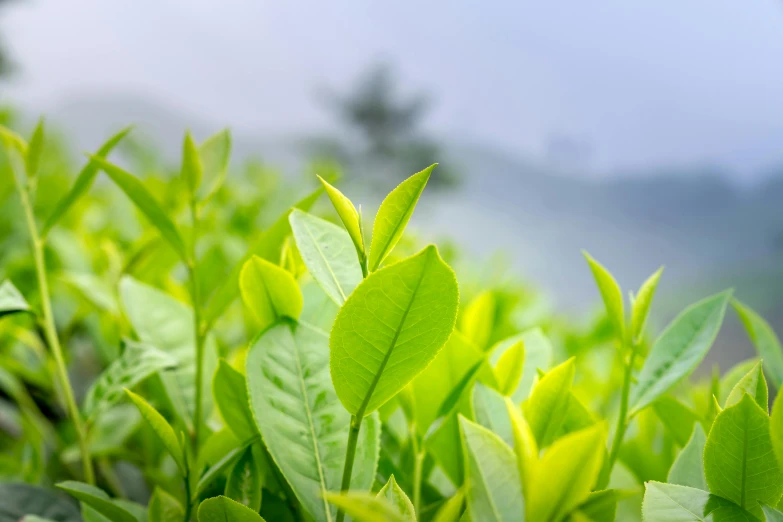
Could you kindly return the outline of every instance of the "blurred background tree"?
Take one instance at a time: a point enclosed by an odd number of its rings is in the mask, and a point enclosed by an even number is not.
[[[395,176],[401,180],[433,163],[440,163],[431,184],[441,187],[453,185],[458,179],[452,165],[450,165],[440,144],[421,128],[431,104],[428,95],[421,93],[406,95],[400,93],[393,69],[386,64],[379,64],[370,68],[348,92],[338,93],[328,89],[322,97],[323,105],[335,115],[343,131],[334,136],[321,137],[309,143],[311,152],[321,157],[328,157],[347,165],[349,170],[377,180]]]

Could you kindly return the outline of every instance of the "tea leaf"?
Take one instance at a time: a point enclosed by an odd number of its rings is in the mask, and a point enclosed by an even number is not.
[[[650,481],[645,484],[646,489],[642,506],[642,515],[645,522],[690,522],[707,520],[709,514],[722,506],[731,505],[729,501],[695,488],[678,485]]]
[[[301,256],[310,274],[336,304],[340,307],[362,279],[361,268],[349,234],[341,228],[329,222],[299,210],[294,210],[290,215],[290,224]]]
[[[523,373],[525,355],[524,342],[518,341],[503,353],[495,366],[495,373],[501,394],[511,397],[516,390]]]
[[[523,405],[524,414],[540,448],[544,448],[553,442],[560,430],[567,414],[571,393],[571,387],[575,372],[574,359],[572,357],[546,374],[533,389],[531,396]]]
[[[482,292],[471,301],[465,309],[461,317],[460,324],[460,331],[480,349],[483,350],[488,350],[494,324],[496,309],[496,305],[494,296],[492,292]]]
[[[133,514],[115,503],[110,498],[103,490],[85,483],[73,481],[65,481],[57,484],[56,487],[65,491],[75,498],[87,504],[93,508],[99,513],[114,522],[140,522]]]
[[[203,169],[204,182],[201,183],[202,202],[207,202],[213,197],[221,187],[227,174],[232,144],[231,134],[227,128],[213,135],[203,142],[199,148],[199,155]]]
[[[221,475],[231,467],[244,452],[249,447],[258,440],[258,436],[245,442],[241,445],[232,449],[205,471],[198,481],[195,494],[198,495],[207,488],[217,477]],[[203,448],[201,456],[204,454]]]
[[[736,503],[741,507],[759,515],[760,511],[756,502],[777,503],[783,493],[783,475],[778,468],[777,462],[769,457],[773,452],[773,446],[770,437],[770,420],[766,414],[747,393],[738,403],[723,410],[716,418],[709,433],[705,446],[704,457],[705,476],[711,492]]]
[[[246,506],[256,512],[260,510],[262,499],[262,477],[254,456],[252,452],[252,446],[248,446],[242,454],[233,467],[227,478],[225,492],[225,496]]]
[[[608,317],[613,326],[617,339],[623,342],[625,338],[625,316],[622,292],[616,281],[609,271],[583,250],[583,254],[589,265],[592,272],[605,306]]]
[[[475,422],[496,434],[510,446],[513,445],[514,441],[511,422],[509,418],[505,403],[504,396],[493,390],[479,383],[474,386],[472,399],[475,418]]]
[[[477,521],[519,521],[524,511],[526,499],[523,498],[519,473],[515,465],[513,452],[499,437],[488,430],[460,416],[460,423],[464,445],[468,509],[471,519]]]
[[[521,409],[508,398],[505,401],[507,413],[510,419],[512,432],[514,452],[516,456],[517,465],[523,488],[523,495],[528,494],[530,480],[533,475],[538,458],[539,450],[533,433],[524,417],[522,416]]]
[[[405,518],[389,501],[382,497],[360,492],[350,492],[342,494],[327,493],[325,498],[331,504],[342,510],[356,522],[410,522],[411,519]]]
[[[763,373],[761,361],[758,361],[746,375],[741,378],[733,388],[726,401],[724,408],[727,408],[736,404],[740,401],[745,394],[749,394],[766,413],[768,410],[768,390],[765,378]]]
[[[606,440],[606,429],[603,423],[564,436],[553,443],[535,467],[533,478],[529,483],[529,493],[526,499],[527,516],[531,520],[560,520],[568,513],[587,499],[598,477],[604,457]]]
[[[296,281],[290,273],[276,265],[257,256],[253,256],[244,266],[240,275],[239,285],[245,303],[259,321],[262,330],[279,319],[285,317],[297,320],[303,307],[303,301],[301,292]]]
[[[706,436],[700,423],[695,423],[692,434],[688,442],[680,452],[672,465],[668,475],[667,482],[684,486],[707,490],[708,487],[704,473],[703,457],[706,440]]]
[[[540,328],[532,328],[498,342],[489,350],[491,354],[491,361],[497,365],[501,356],[518,342],[522,342],[524,346],[524,360],[522,377],[512,396],[513,402],[520,403],[529,397],[534,383],[537,379],[538,370],[548,371],[552,364],[554,350],[552,344]]]
[[[465,497],[462,490],[458,490],[456,494],[450,498],[444,503],[441,506],[438,510],[432,522],[458,522],[462,513],[462,508],[465,501]]]
[[[163,489],[156,487],[148,504],[147,517],[148,522],[181,522],[184,517],[184,509],[178,500]]]
[[[136,406],[141,414],[143,418],[152,429],[168,452],[172,456],[180,471],[184,476],[187,472],[187,466],[182,448],[173,429],[163,416],[140,396],[126,389],[126,393]]]
[[[0,318],[6,315],[23,312],[31,312],[31,308],[17,288],[13,284],[10,280],[4,280],[0,286]]]
[[[87,393],[84,403],[83,409],[85,417],[89,418],[119,401],[123,397],[125,388],[131,389],[155,373],[176,367],[178,363],[176,359],[150,345],[129,340],[124,340],[125,349],[121,356],[110,364],[93,383]]]
[[[420,196],[436,164],[434,164],[407,179],[395,188],[383,201],[376,216],[374,224],[369,259],[369,271],[376,271],[398,242],[414,210]]]
[[[632,305],[631,324],[631,341],[637,343],[641,341],[647,321],[653,298],[663,271],[663,267],[661,267],[644,282],[640,288]]]
[[[181,177],[185,180],[192,197],[194,197],[200,186],[203,176],[203,167],[198,149],[190,133],[186,132],[183,143],[182,162]]]
[[[631,403],[632,415],[653,402],[696,368],[706,355],[716,338],[722,322],[731,291],[725,291],[703,300],[687,308],[673,320],[656,341],[649,354],[637,379],[638,383],[632,394]]]
[[[289,215],[292,209],[288,209],[267,229],[254,241],[239,263],[237,263],[224,283],[217,289],[209,302],[204,315],[204,321],[207,326],[211,326],[223,314],[239,293],[239,281],[240,273],[244,266],[254,255],[269,261],[278,261],[286,237],[291,233],[289,221]],[[297,208],[305,211],[309,210],[321,194],[322,189],[318,189],[295,204],[293,208]]]
[[[0,124],[0,140],[9,155],[11,151],[16,151],[22,159],[26,158],[28,145],[24,139],[20,135],[4,126]]]
[[[20,483],[0,483],[0,512],[8,522],[20,521],[27,515],[39,516],[44,519],[51,519],[60,522],[81,522],[82,519],[77,506],[70,498],[53,490],[37,486]]]
[[[340,310],[334,324],[330,338],[331,354],[330,363],[332,378],[338,397],[349,412],[360,417],[377,409],[404,387],[432,361],[449,337],[454,327],[458,302],[458,289],[454,273],[442,259],[434,246],[429,246],[416,255],[373,273],[356,288]]]
[[[120,280],[119,291],[123,309],[139,339],[167,353],[178,361],[176,369],[163,372],[160,376],[167,394],[177,412],[189,428],[195,409],[195,346],[192,308],[157,289],[136,280],[126,275]],[[217,364],[217,348],[213,335],[208,335],[204,344],[204,352],[202,386],[204,390],[208,390]],[[210,393],[202,393],[202,410],[207,417],[212,410],[212,397]]]
[[[339,490],[347,444],[344,434],[348,432],[351,416],[342,408],[333,388],[328,369],[329,348],[327,336],[302,324],[282,323],[269,328],[258,338],[249,351],[246,362],[249,397],[257,426],[272,457],[277,464],[307,513],[317,521],[332,520],[333,515],[324,496],[329,491]],[[377,461],[380,429],[376,416],[362,423],[352,485],[355,490],[369,490],[373,480]]]
[[[653,409],[666,428],[673,436],[678,445],[685,446],[690,438],[693,427],[700,419],[698,415],[692,410],[671,396],[663,396],[653,404]]]
[[[385,499],[390,505],[394,507],[404,521],[409,522],[416,522],[417,519],[413,504],[403,490],[398,485],[393,474],[388,481],[378,492],[377,497]]]
[[[183,261],[187,261],[189,256],[183,240],[176,226],[145,187],[136,177],[98,156],[91,156],[91,161],[107,174],[159,231],[161,235],[174,249]]]
[[[783,522],[783,512],[780,511],[766,504],[761,504],[761,506],[766,522]]]
[[[205,500],[200,504],[198,512],[198,522],[264,522],[264,519],[255,511],[224,496],[219,496]]]
[[[780,469],[783,469],[783,394],[778,394],[774,403],[770,418],[770,433],[773,449]]]
[[[100,169],[97,163],[90,158],[87,163],[79,173],[76,180],[71,188],[58,202],[54,209],[45,222],[41,230],[41,235],[45,237],[51,229],[68,211],[90,188],[96,176]],[[108,139],[96,153],[94,157],[101,158],[105,158],[117,145],[131,131],[132,127],[127,127]]]
[[[44,144],[44,119],[40,118],[33,133],[28,145],[25,158],[25,165],[28,178],[34,178],[38,172]]]
[[[767,375],[776,389],[780,389],[783,384],[783,346],[771,326],[757,313],[746,305],[732,298],[732,304],[740,319],[749,337],[763,361]]]
[[[239,441],[246,441],[258,435],[252,414],[250,410],[246,379],[244,375],[230,366],[225,360],[221,359],[213,379],[212,388],[215,402],[226,426],[232,431]]]
[[[341,192],[326,181],[320,175],[318,177],[343,224],[348,233],[357,252],[363,254],[365,249],[360,217],[353,203]]]

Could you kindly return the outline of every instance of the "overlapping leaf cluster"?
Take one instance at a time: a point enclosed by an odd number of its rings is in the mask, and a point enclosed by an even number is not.
[[[647,323],[662,270],[653,274],[628,301],[609,271],[585,254],[606,312],[587,329],[570,326],[530,305],[529,293],[508,281],[457,280],[446,253],[431,245],[416,249],[404,233],[435,166],[413,175],[382,200],[370,231],[354,203],[325,178],[302,200],[259,227],[257,214],[277,198],[248,196],[259,179],[250,176],[244,186],[227,176],[231,142],[225,130],[199,144],[187,133],[183,142],[181,167],[174,178],[138,177],[107,158],[130,137],[124,129],[86,159],[78,177],[65,190],[50,192],[46,185],[59,183],[41,122],[28,141],[3,126],[3,173],[14,188],[4,192],[13,225],[5,237],[14,255],[3,257],[5,279],[0,286],[0,520],[78,521],[344,521],[601,521],[783,520],[783,399],[767,408],[783,381],[783,351],[771,326],[727,290],[689,306],[655,337]],[[728,308],[736,310],[760,356],[705,381],[691,377],[714,343]],[[133,226],[103,222],[94,214],[112,214],[112,207],[133,204]],[[102,173],[113,183],[108,187],[92,186]]]

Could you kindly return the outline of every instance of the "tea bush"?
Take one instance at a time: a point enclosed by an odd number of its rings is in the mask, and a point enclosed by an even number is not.
[[[662,271],[657,271],[627,300],[611,273],[585,253],[606,312],[588,327],[571,325],[538,309],[529,290],[508,279],[482,280],[460,270],[461,289],[454,271],[455,253],[402,236],[435,166],[411,176],[385,197],[370,228],[353,202],[327,180],[287,210],[278,206],[290,194],[256,165],[227,177],[231,140],[226,130],[199,144],[186,134],[178,176],[161,175],[159,165],[137,164],[147,175],[138,178],[107,158],[129,137],[126,128],[87,158],[75,181],[62,174],[67,165],[40,123],[28,141],[4,126],[0,224],[3,280],[0,294],[0,521],[343,521],[606,521],[783,520],[783,401],[770,401],[783,381],[783,353],[776,334],[760,316],[725,291],[689,306],[655,337],[647,322]],[[718,335],[727,308],[737,312],[760,356],[705,380],[692,377]],[[279,217],[258,226],[277,206]]]

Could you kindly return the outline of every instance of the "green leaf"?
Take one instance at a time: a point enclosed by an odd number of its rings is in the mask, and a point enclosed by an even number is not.
[[[409,522],[409,519],[404,518],[392,504],[387,499],[362,492],[350,492],[342,494],[327,493],[325,497],[328,502],[342,510],[356,522]]]
[[[232,500],[224,496],[220,496],[207,499],[201,503],[198,512],[198,522],[264,522],[264,519],[256,512],[243,505]]]
[[[555,441],[545,453],[535,468],[534,478],[530,481],[526,501],[528,520],[560,520],[587,499],[598,477],[602,464],[605,451],[606,437],[606,426],[603,423],[566,435]]]
[[[410,522],[416,522],[417,519],[413,504],[403,490],[399,486],[396,481],[393,474],[392,474],[388,481],[378,492],[377,497],[385,499],[390,505],[394,507],[401,516],[403,521]]]
[[[623,493],[612,489],[598,491],[592,492],[585,501],[581,504],[571,513],[570,518],[571,522],[583,521],[586,522],[615,522],[618,501],[624,498]]]
[[[510,448],[496,435],[484,428],[460,416],[460,423],[464,445],[468,510],[472,519],[476,521],[517,521],[521,519],[525,509],[525,501],[523,497],[519,473],[514,463],[514,455]]]
[[[645,522],[684,522],[705,521],[710,513],[723,506],[731,505],[730,501],[711,495],[705,491],[696,488],[650,481],[645,484],[646,489],[642,506],[642,517]]]
[[[773,449],[780,469],[783,469],[783,394],[778,394],[774,403],[770,418],[770,433]]]
[[[384,199],[375,218],[369,258],[369,271],[376,271],[398,242],[414,210],[420,196],[436,164],[433,164],[422,171],[410,177],[399,185]]]
[[[186,132],[183,143],[182,164],[181,175],[189,189],[192,198],[194,198],[200,186],[203,176],[203,167],[198,149],[190,133]]]
[[[339,490],[347,445],[346,434],[351,423],[350,415],[342,407],[333,388],[328,369],[329,348],[326,336],[319,331],[300,324],[281,323],[266,330],[250,348],[246,362],[249,396],[256,424],[271,455],[305,509],[317,521],[332,520],[334,513],[330,511],[324,495],[329,491]],[[355,463],[352,487],[358,490],[369,490],[373,480],[377,461],[380,429],[376,415],[362,423]]]
[[[249,446],[240,457],[234,465],[228,476],[225,491],[225,496],[242,504],[257,512],[260,510],[262,499],[262,480],[261,471],[253,454],[253,446]]]
[[[532,388],[538,377],[538,370],[548,371],[552,364],[554,349],[550,341],[540,328],[533,328],[504,339],[490,348],[492,362],[496,365],[505,352],[519,342],[524,343],[524,361],[522,377],[516,389],[512,395],[513,402],[520,403],[529,397]]]
[[[40,118],[33,133],[28,145],[25,158],[25,165],[28,178],[34,178],[38,172],[44,144],[44,119]]]
[[[20,135],[4,126],[0,124],[0,140],[9,155],[12,150],[17,152],[22,159],[26,158],[28,145],[24,139]]]
[[[155,488],[152,496],[148,504],[147,517],[148,522],[181,522],[184,518],[184,509],[178,500],[161,488]]]
[[[493,292],[487,291],[479,294],[467,305],[460,319],[460,331],[480,349],[484,351],[488,349],[494,326],[496,311],[496,304]]]
[[[189,429],[195,409],[195,378],[196,374],[194,326],[193,312],[190,307],[159,290],[136,280],[126,275],[120,280],[119,292],[124,311],[140,340],[161,350],[178,360],[178,366],[173,370],[162,372],[160,376],[167,394],[178,414]],[[213,335],[207,335],[204,346],[202,385],[204,390],[209,390],[217,363],[217,347]],[[212,397],[210,393],[202,393],[202,411],[207,419],[212,409]]]
[[[523,416],[520,408],[507,397],[505,401],[507,411],[511,424],[514,452],[516,456],[517,465],[522,484],[524,494],[527,494],[531,478],[533,475],[538,458],[539,450],[535,437],[527,422]]]
[[[474,386],[472,400],[476,423],[490,430],[511,446],[514,442],[511,421],[509,418],[505,403],[504,396],[494,390],[478,383]]]
[[[732,501],[741,507],[759,515],[760,511],[756,502],[776,504],[783,493],[783,475],[778,468],[776,460],[769,457],[774,452],[770,436],[770,421],[767,415],[750,396],[744,395],[740,402],[723,410],[716,418],[709,433],[705,446],[704,459],[705,477],[712,493]]]
[[[745,394],[749,394],[766,413],[768,410],[768,390],[762,367],[762,362],[758,361],[748,373],[741,378],[733,388],[726,401],[724,408],[727,408],[740,402]]]
[[[215,402],[226,426],[232,431],[239,441],[245,441],[257,436],[258,434],[250,407],[246,379],[244,375],[230,366],[225,360],[221,358],[213,379],[212,388]]]
[[[465,497],[462,490],[458,490],[456,494],[443,503],[437,512],[432,522],[458,522],[462,513],[463,505],[465,501]]]
[[[31,312],[31,308],[17,288],[13,284],[10,280],[4,280],[0,286],[0,318],[6,315],[23,312]]]
[[[360,265],[350,237],[345,230],[329,222],[302,211],[294,210],[290,215],[290,222],[297,246],[308,271],[325,292],[340,307],[363,278]]]
[[[637,379],[638,384],[633,391],[631,400],[632,414],[652,403],[695,369],[704,358],[716,338],[722,322],[731,291],[724,291],[690,306],[674,319],[655,342]]]
[[[89,418],[119,401],[124,397],[124,388],[131,389],[155,373],[177,366],[178,360],[150,345],[129,340],[124,341],[125,348],[121,356],[110,364],[98,377],[90,387],[85,398],[83,409],[85,417]]]
[[[341,192],[326,181],[320,175],[318,177],[352,241],[357,252],[363,254],[365,251],[363,233],[362,233],[360,216],[352,202]]]
[[[684,447],[690,439],[694,424],[700,420],[699,415],[673,397],[666,395],[657,400],[653,405],[653,409],[664,425],[671,434],[678,445]]]
[[[183,261],[187,261],[189,257],[183,240],[176,226],[141,182],[131,174],[98,156],[91,156],[91,160],[112,179],[115,183],[131,200],[134,204],[160,232],[162,237],[171,245]]]
[[[761,507],[766,520],[766,522],[783,522],[783,512],[780,511],[766,504],[761,504]]]
[[[521,341],[515,343],[501,355],[494,369],[500,392],[506,396],[512,396],[518,386],[523,373],[525,354],[524,343]]]
[[[748,336],[762,359],[768,376],[775,388],[780,389],[783,384],[783,346],[770,324],[751,308],[735,299],[732,299],[732,305],[740,318]]]
[[[100,168],[91,158],[79,173],[76,180],[71,188],[58,202],[54,209],[45,222],[41,230],[41,235],[45,237],[51,229],[68,211],[73,205],[77,201],[89,190]],[[96,152],[95,157],[101,158],[105,158],[127,134],[131,131],[132,127],[127,127],[122,130],[113,136]]]
[[[436,248],[432,244],[418,254],[373,273],[356,288],[340,310],[334,324],[330,338],[331,354],[330,363],[332,378],[338,397],[349,412],[360,417],[377,409],[404,387],[432,361],[451,334],[454,327],[458,304],[458,290],[456,278],[452,270],[441,258]]]
[[[255,438],[242,443],[239,447],[235,447],[226,453],[216,462],[204,472],[198,481],[195,494],[198,495],[203,491],[219,476],[225,472],[243,455],[245,450],[259,439]],[[202,455],[203,457],[203,447],[202,449]]]
[[[106,517],[113,522],[139,522],[137,518],[130,512],[115,503],[103,490],[85,483],[73,481],[66,481],[56,484],[57,487],[65,491],[75,498],[89,505],[102,515]]]
[[[254,241],[239,263],[237,263],[226,280],[215,292],[208,305],[204,315],[204,321],[207,326],[211,326],[223,314],[239,293],[239,279],[241,271],[247,261],[255,255],[269,261],[279,261],[283,245],[291,232],[289,221],[289,215],[292,209],[288,209],[267,229]],[[321,195],[322,189],[319,188],[295,204],[293,208],[297,208],[308,211]]]
[[[258,320],[262,330],[282,318],[298,319],[303,307],[303,300],[301,291],[291,273],[276,265],[257,256],[254,256],[246,262],[241,272],[239,283],[244,302]]]
[[[152,429],[168,452],[173,458],[182,474],[187,474],[187,467],[183,450],[172,427],[160,413],[156,410],[140,396],[126,389],[126,393],[136,406],[141,414],[143,418]]]
[[[684,486],[707,490],[708,487],[704,473],[703,457],[706,440],[706,436],[700,423],[695,423],[690,439],[677,456],[668,474],[667,482]]]
[[[575,372],[574,358],[570,358],[546,374],[533,389],[531,396],[523,405],[524,414],[540,448],[544,448],[553,442],[560,431],[568,410],[571,393],[571,388]]]
[[[0,512],[4,522],[14,522],[22,519],[27,515],[32,515],[61,522],[81,522],[82,520],[77,504],[64,494],[54,490],[32,485],[20,483],[0,483]]]
[[[644,282],[640,288],[632,304],[631,325],[631,341],[635,343],[639,343],[644,333],[644,329],[647,321],[653,298],[663,271],[663,267],[661,267]]]
[[[616,337],[621,343],[625,341],[625,316],[622,292],[618,284],[609,271],[587,253],[583,250],[583,254],[589,265],[592,272],[602,298],[609,319],[614,329]]]
[[[227,174],[232,144],[231,134],[227,128],[213,135],[203,142],[199,148],[199,154],[203,168],[204,180],[201,187],[203,196],[201,202],[207,202],[213,197],[221,187]]]

